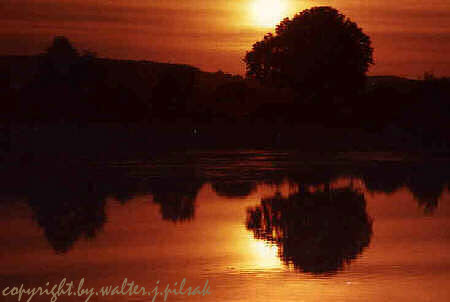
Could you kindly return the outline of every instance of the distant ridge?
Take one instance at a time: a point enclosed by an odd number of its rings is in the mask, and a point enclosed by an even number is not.
[[[216,72],[210,72],[204,71],[197,67],[188,64],[160,62],[148,60],[115,59],[98,57],[94,59],[99,62],[117,64],[126,64],[148,66],[157,67],[155,68],[162,69],[166,68],[169,70],[173,68],[178,69],[184,69],[199,72],[205,74],[219,74],[221,73],[227,76],[240,76],[224,73],[219,70]],[[418,80],[392,75],[376,75],[372,76],[368,76],[368,84],[391,84],[393,85],[398,84],[404,84],[417,82]],[[20,61],[24,64],[28,63],[29,64],[37,63],[40,56],[42,55],[34,55],[30,56],[24,55],[0,55],[0,66],[5,67],[5,64],[12,63],[12,62],[16,63]]]

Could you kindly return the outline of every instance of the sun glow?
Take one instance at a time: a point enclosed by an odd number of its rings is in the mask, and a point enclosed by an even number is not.
[[[253,0],[251,3],[251,12],[253,19],[254,25],[261,27],[273,27],[279,23],[283,19],[289,15],[289,10],[287,0]]]
[[[250,238],[250,241],[248,242],[247,253],[251,256],[254,263],[252,267],[254,269],[279,269],[283,268],[283,264],[278,256],[278,247],[274,245],[271,245],[261,240]]]

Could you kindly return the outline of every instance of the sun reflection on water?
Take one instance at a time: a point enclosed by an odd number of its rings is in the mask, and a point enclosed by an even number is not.
[[[263,241],[252,238],[254,236],[249,233],[248,247],[248,251],[251,255],[255,262],[255,268],[260,269],[279,269],[283,268],[283,264],[278,256],[279,253],[278,248],[276,245],[269,244]]]

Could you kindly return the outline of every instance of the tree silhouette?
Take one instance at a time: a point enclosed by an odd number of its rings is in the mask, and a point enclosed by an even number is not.
[[[48,56],[57,57],[75,57],[79,55],[77,50],[74,48],[72,44],[67,37],[63,36],[58,36],[54,37],[53,42],[50,47],[47,48],[46,53]]]
[[[291,19],[286,18],[277,26],[275,34],[270,33],[266,35],[263,40],[255,43],[252,50],[246,54],[244,60],[246,64],[248,77],[279,86],[292,88],[299,94],[306,98],[317,97],[327,99],[331,96],[345,96],[363,87],[366,73],[373,62],[371,42],[370,38],[353,22],[333,7],[315,7],[302,11]]]
[[[44,55],[45,61],[47,65],[51,72],[55,72],[59,75],[67,75],[71,70],[72,65],[74,65],[79,57],[79,53],[78,52],[71,43],[67,37],[61,36],[56,36],[53,41],[51,45],[47,49]]]

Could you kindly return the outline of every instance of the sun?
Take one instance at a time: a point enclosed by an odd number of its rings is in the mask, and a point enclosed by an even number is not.
[[[275,27],[275,25],[279,24],[281,20],[288,16],[288,9],[287,0],[253,0],[251,3],[251,12],[253,19],[254,25],[261,27]]]

